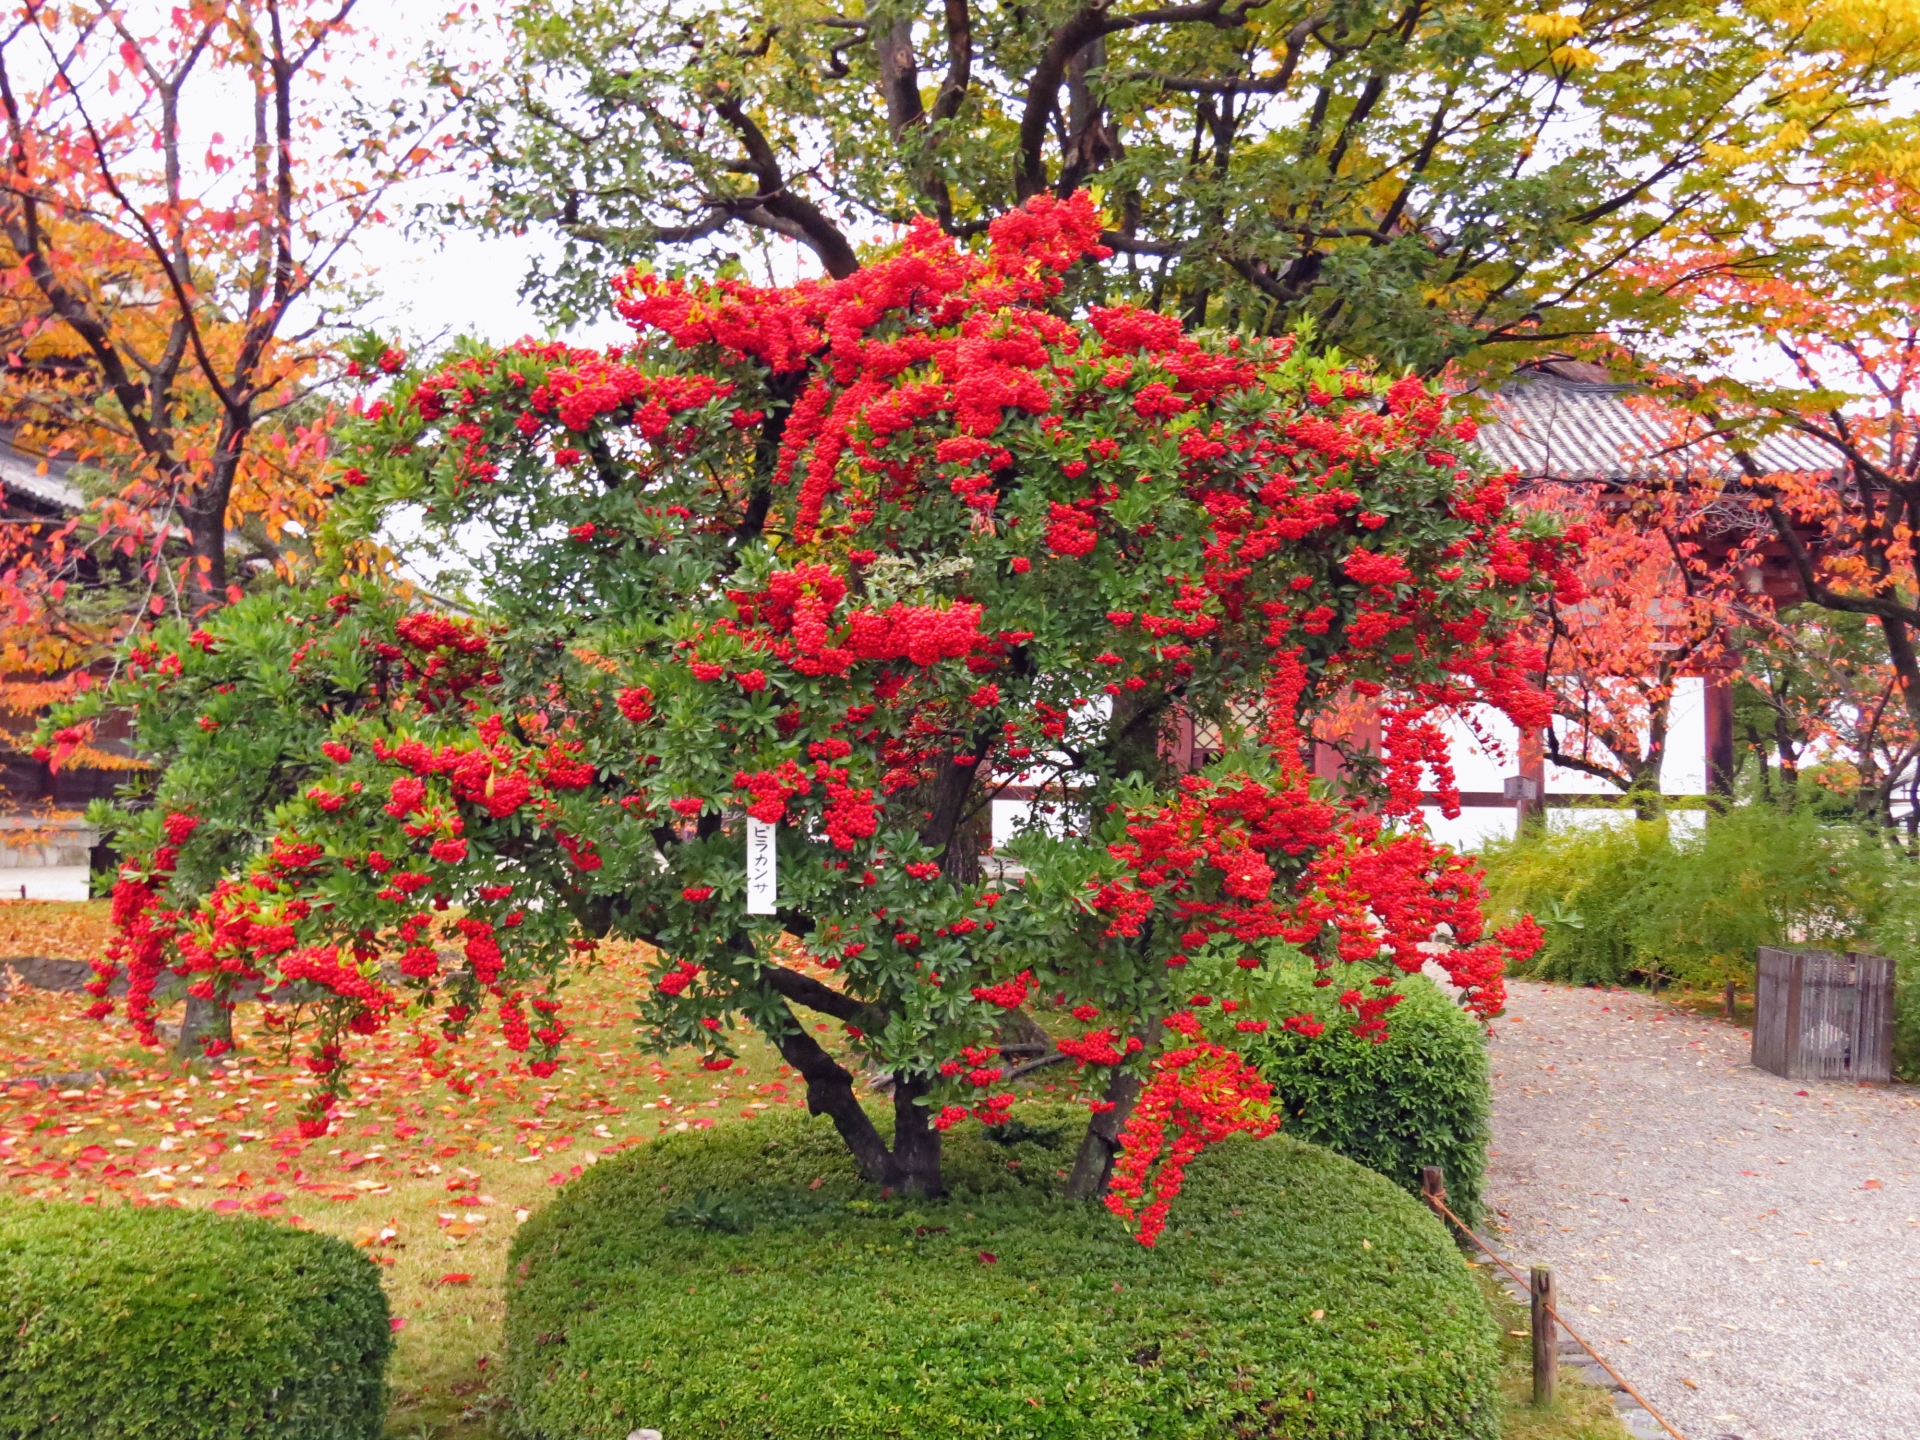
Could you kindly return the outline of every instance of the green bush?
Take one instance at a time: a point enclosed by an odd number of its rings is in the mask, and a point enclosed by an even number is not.
[[[1489,843],[1481,850],[1493,909],[1504,920],[1530,912],[1545,930],[1545,941],[1532,963],[1516,973],[1577,984],[1624,984],[1653,960],[1642,952],[1644,910],[1660,870],[1673,859],[1667,819],[1639,822],[1609,815],[1607,823]]]
[[[1865,929],[1857,948],[1894,959],[1896,966],[1896,997],[1893,1065],[1896,1075],[1909,1081],[1920,1080],[1920,870],[1909,874],[1902,870],[1888,887],[1888,899]]]
[[[1487,1311],[1458,1252],[1433,1218],[1381,1178],[1325,1150],[1283,1138],[1229,1141],[1199,1158],[1157,1249],[1142,1248],[1101,1207],[1056,1198],[1085,1112],[1027,1106],[1000,1143],[967,1126],[947,1138],[947,1200],[884,1200],[858,1181],[831,1126],[792,1115],[669,1140],[597,1166],[518,1232],[510,1261],[505,1358],[516,1426],[542,1440],[616,1440],[646,1426],[679,1440],[724,1436],[874,1440],[884,1436],[998,1437],[1299,1436],[1489,1440],[1497,1434],[1497,1355]]]
[[[1416,976],[1404,985],[1405,998],[1388,1015],[1388,1038],[1379,1044],[1354,1037],[1330,991],[1313,988],[1310,974],[1279,972],[1275,977],[1286,1014],[1315,1013],[1327,1027],[1324,1035],[1311,1040],[1290,1032],[1272,1032],[1246,1053],[1272,1085],[1287,1115],[1286,1134],[1333,1149],[1417,1195],[1422,1166],[1439,1165],[1446,1177],[1450,1206],[1472,1224],[1479,1210],[1489,1137],[1490,1081],[1482,1028],[1425,977]]]
[[[1717,990],[1728,978],[1749,984],[1757,946],[1801,944],[1837,948],[1857,945],[1878,928],[1901,890],[1911,890],[1920,876],[1895,847],[1856,825],[1824,823],[1809,807],[1793,811],[1758,803],[1736,806],[1690,834],[1674,835],[1667,819],[1573,830],[1490,845],[1483,853],[1496,911],[1531,911],[1547,930],[1546,944],[1525,972],[1533,977],[1587,984],[1621,984],[1654,979]]]
[[[1484,850],[1493,913],[1502,918],[1527,910],[1543,923],[1547,941],[1524,975],[1579,984],[1674,983],[1717,992],[1728,979],[1751,986],[1755,950],[1762,945],[1864,950],[1889,956],[1897,965],[1895,1070],[1905,1078],[1920,1078],[1920,869],[1891,836],[1823,814],[1810,804],[1791,811],[1766,803],[1748,803],[1709,818],[1702,832],[1674,837],[1665,819],[1526,837]]]
[[[381,1435],[385,1403],[383,1371],[392,1343],[388,1309],[375,1267],[342,1241],[261,1220],[171,1209],[99,1208],[54,1202],[0,1201],[0,1435],[5,1440],[355,1440]]]

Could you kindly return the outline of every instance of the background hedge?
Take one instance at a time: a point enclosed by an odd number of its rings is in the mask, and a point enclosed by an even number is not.
[[[1493,908],[1502,920],[1525,911],[1535,915],[1547,932],[1544,947],[1521,973],[1526,977],[1583,984],[1676,986],[1718,995],[1729,978],[1750,994],[1756,949],[1764,945],[1863,950],[1891,957],[1897,966],[1895,1070],[1904,1079],[1920,1079],[1920,883],[1897,836],[1834,817],[1816,804],[1783,807],[1755,801],[1734,806],[1697,827],[1679,828],[1667,818],[1596,824],[1488,844],[1483,851]]]
[[[1438,1223],[1383,1179],[1328,1151],[1286,1139],[1228,1142],[1201,1157],[1157,1250],[1143,1249],[1100,1207],[1055,1198],[1085,1111],[1028,1107],[1016,1112],[1018,1142],[998,1145],[971,1125],[947,1137],[948,1200],[883,1201],[856,1179],[830,1124],[790,1115],[667,1140],[595,1167],[519,1230],[510,1261],[505,1360],[515,1422],[528,1437],[618,1440],[642,1426],[681,1440],[715,1437],[986,1437],[1363,1436],[1370,1440],[1489,1440],[1497,1434],[1495,1337],[1482,1298]]]
[[[1480,1206],[1489,1137],[1490,1084],[1487,1052],[1480,1026],[1424,975],[1404,982],[1405,999],[1388,1015],[1388,1039],[1378,1044],[1352,1037],[1344,1011],[1304,973],[1272,972],[1286,1014],[1313,1012],[1328,1026],[1323,1036],[1310,1040],[1289,1032],[1271,1032],[1246,1053],[1272,1084],[1287,1113],[1286,1134],[1336,1150],[1417,1196],[1421,1167],[1436,1164],[1446,1173],[1450,1207],[1472,1224]]]
[[[94,1208],[65,1202],[0,1201],[0,1438],[22,1440],[368,1440],[381,1434],[385,1404],[383,1369],[393,1344],[388,1309],[375,1267],[345,1242],[261,1220],[163,1208]]]

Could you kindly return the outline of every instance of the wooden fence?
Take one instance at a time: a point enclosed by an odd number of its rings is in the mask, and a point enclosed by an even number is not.
[[[1890,1079],[1894,1018],[1893,961],[1861,953],[1759,947],[1756,956],[1756,1013],[1752,1036],[1752,1064],[1784,1078],[1884,1082]]]

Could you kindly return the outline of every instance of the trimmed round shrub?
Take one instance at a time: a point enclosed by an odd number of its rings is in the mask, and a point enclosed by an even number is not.
[[[1385,1180],[1326,1150],[1283,1138],[1227,1141],[1196,1160],[1158,1248],[1144,1249],[1099,1205],[1061,1201],[1056,1192],[1084,1123],[1084,1111],[1027,1106],[998,1141],[970,1126],[947,1137],[948,1198],[934,1202],[887,1199],[858,1181],[830,1124],[791,1115],[668,1140],[596,1166],[518,1232],[510,1261],[505,1364],[518,1432],[545,1440],[616,1440],[649,1426],[677,1440],[919,1437],[1195,1437],[1290,1436],[1489,1440],[1498,1434],[1495,1337],[1483,1301],[1439,1223]]]
[[[1314,1012],[1328,1028],[1313,1040],[1288,1032],[1273,1031],[1245,1052],[1275,1089],[1275,1100],[1285,1107],[1287,1135],[1336,1150],[1417,1196],[1422,1166],[1439,1165],[1446,1177],[1449,1206],[1471,1224],[1478,1214],[1490,1134],[1490,1083],[1487,1051],[1479,1024],[1427,978],[1416,975],[1403,985],[1404,999],[1388,1015],[1388,1037],[1378,1043],[1354,1037],[1332,991],[1313,988],[1309,974],[1277,971],[1272,982],[1284,993],[1284,1013]]]
[[[383,1371],[393,1343],[387,1305],[375,1267],[345,1242],[262,1220],[172,1209],[98,1208],[58,1202],[0,1201],[0,1438],[17,1440],[371,1440],[381,1434],[386,1400]]]

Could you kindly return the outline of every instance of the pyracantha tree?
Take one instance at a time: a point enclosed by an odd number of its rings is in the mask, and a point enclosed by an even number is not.
[[[1264,1088],[1232,1047],[1269,1026],[1318,1027],[1269,999],[1275,966],[1314,966],[1360,1034],[1382,1034],[1402,977],[1437,959],[1483,1016],[1501,1006],[1503,959],[1531,952],[1533,929],[1483,937],[1478,872],[1420,827],[1423,786],[1454,807],[1439,713],[1486,702],[1535,727],[1548,718],[1514,627],[1546,590],[1572,591],[1565,541],[1457,454],[1472,436],[1437,394],[1275,342],[1184,332],[1178,319],[1132,309],[1072,311],[1065,278],[1098,248],[1098,214],[1079,196],[1002,216],[977,254],[918,224],[895,253],[844,279],[768,289],[626,276],[618,284],[637,343],[604,354],[526,342],[403,373],[361,410],[332,527],[352,542],[409,506],[477,552],[476,615],[408,614],[372,646],[406,679],[406,695],[340,718],[322,747],[331,769],[279,812],[272,846],[208,897],[179,956],[224,987],[258,976],[316,1001],[314,1134],[341,1084],[347,1043],[416,1001],[444,1005],[454,1028],[492,996],[512,1044],[547,1074],[565,1033],[558,995],[568,956],[610,933],[656,946],[660,965],[637,1005],[652,1043],[699,1047],[717,1071],[742,1020],[775,1044],[871,1179],[913,1194],[939,1192],[940,1132],[967,1117],[1005,1119],[1010,1011],[1051,1003],[1094,1109],[1071,1188],[1095,1194],[1128,1148],[1108,1201],[1152,1238],[1192,1150],[1228,1130],[1267,1127]],[[1379,708],[1383,753],[1337,796],[1308,778],[1307,716],[1358,694]],[[1203,771],[1184,773],[1168,738],[1183,717],[1218,718],[1252,695],[1265,717]],[[864,1064],[893,1078],[891,1139],[797,1008],[838,1020]],[[777,914],[746,913],[748,821],[777,836]],[[1010,793],[1031,802],[1030,824],[990,854],[988,807]],[[434,910],[454,907],[465,951],[451,969],[431,941]]]

